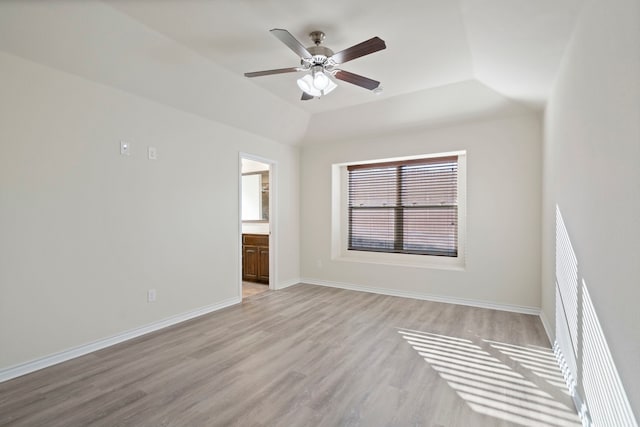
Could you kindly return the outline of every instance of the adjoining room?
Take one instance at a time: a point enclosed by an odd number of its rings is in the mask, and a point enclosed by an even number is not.
[[[241,211],[242,265],[242,294],[243,298],[261,294],[269,290],[270,282],[269,276],[270,254],[269,248],[270,232],[269,210],[270,202],[270,165],[245,157],[241,157]]]

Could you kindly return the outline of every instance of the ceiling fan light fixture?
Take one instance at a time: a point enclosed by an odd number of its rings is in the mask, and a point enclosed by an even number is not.
[[[328,82],[327,86],[322,92],[323,95],[325,95],[329,93],[334,90],[337,86],[337,84],[332,81],[332,80],[328,78]]]
[[[320,31],[314,31],[309,34],[315,45],[307,48],[290,33],[284,29],[275,28],[270,30],[273,35],[300,57],[300,66],[244,73],[245,77],[255,77],[294,72],[305,71],[305,75],[297,81],[297,85],[304,92],[300,99],[304,101],[329,94],[337,87],[334,78],[379,93],[380,82],[360,75],[336,68],[336,66],[387,48],[384,41],[377,36],[336,53],[321,44],[324,38],[324,33]]]
[[[325,91],[329,85],[330,81],[329,77],[325,74],[323,68],[320,66],[314,66],[312,70],[313,81],[313,85],[316,89],[321,91]]]
[[[307,74],[301,78],[297,80],[297,84],[300,89],[304,92],[314,97],[318,97],[322,95],[321,91],[316,88],[313,83],[314,83],[313,77],[309,74]]]
[[[330,79],[326,74],[322,74],[327,78],[327,83],[324,90],[319,90],[314,84],[314,78],[311,74],[307,74],[301,78],[297,80],[297,84],[300,89],[304,92],[314,97],[318,97],[329,94],[331,92],[337,87],[337,84]]]

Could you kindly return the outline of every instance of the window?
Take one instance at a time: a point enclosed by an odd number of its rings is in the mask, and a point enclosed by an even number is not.
[[[459,212],[458,205],[458,155],[362,164],[352,164],[347,166],[348,176],[348,237],[347,250],[352,251],[380,252],[451,257],[458,257]]]

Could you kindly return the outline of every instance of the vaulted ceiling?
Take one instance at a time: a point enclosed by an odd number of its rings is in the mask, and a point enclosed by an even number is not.
[[[59,1],[9,2],[0,3],[0,49],[19,56],[280,141],[290,143],[311,142],[393,130],[404,127],[444,122],[507,110],[541,109],[548,95],[581,6],[581,0],[405,0],[393,2],[385,0],[314,1],[306,0],[193,0],[181,1],[110,0],[78,2]],[[338,89],[323,98],[302,102],[294,73],[246,79],[243,72],[297,66],[300,58],[267,31],[272,28],[286,28],[305,45],[312,45],[307,33],[316,29],[326,32],[325,44],[336,52],[374,36],[384,39],[388,49],[345,63],[343,69],[381,81],[384,90],[380,95],[340,81]]]

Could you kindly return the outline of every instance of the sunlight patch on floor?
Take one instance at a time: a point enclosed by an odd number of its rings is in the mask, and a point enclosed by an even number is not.
[[[570,406],[557,400],[551,393],[542,389],[536,382],[545,381],[557,395],[567,390],[552,350],[537,346],[523,346],[483,339],[477,341],[412,330],[398,329],[399,333],[406,341],[474,411],[486,415],[525,426],[576,427],[581,425],[578,415]]]

